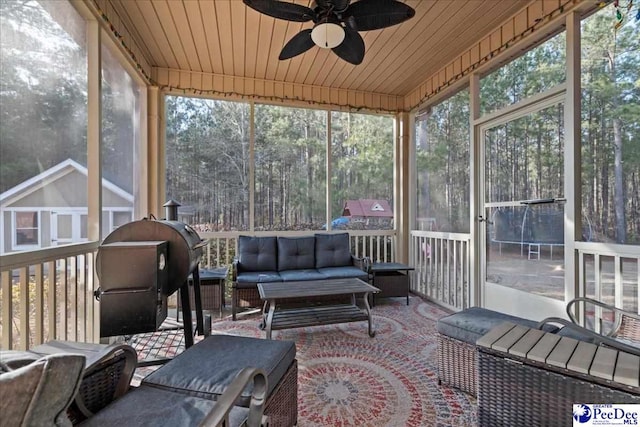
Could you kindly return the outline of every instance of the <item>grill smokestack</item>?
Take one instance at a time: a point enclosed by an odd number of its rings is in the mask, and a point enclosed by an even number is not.
[[[170,199],[170,200],[166,202],[163,206],[165,207],[165,213],[166,217],[165,219],[169,221],[177,221],[178,219],[178,207],[181,206],[177,201]]]

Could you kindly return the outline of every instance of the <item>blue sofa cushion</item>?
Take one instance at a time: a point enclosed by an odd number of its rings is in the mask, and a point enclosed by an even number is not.
[[[277,271],[277,254],[276,237],[265,237],[239,236],[238,241],[238,266],[241,271]]]
[[[296,353],[295,343],[291,341],[273,340],[227,335],[212,335],[184,351],[169,362],[143,379],[142,384],[171,390],[214,400],[229,386],[239,372],[246,367],[253,367],[261,369],[265,372],[268,382],[268,396],[271,394],[295,359]],[[252,386],[248,386],[242,393],[239,403],[246,408],[250,401]]]
[[[279,272],[281,277],[284,282],[300,281],[319,280],[327,279],[327,277],[315,269],[300,269],[296,270],[287,270]]]
[[[286,237],[280,237],[277,239],[278,243],[278,271],[292,270],[309,269],[315,268],[314,262],[315,256],[315,239],[312,235],[307,237],[298,237],[294,238]]]
[[[315,234],[315,250],[316,254],[315,267],[317,268],[349,266],[353,265],[350,249],[349,233],[340,233],[338,234]]]
[[[475,344],[477,339],[483,336],[493,328],[504,322],[510,322],[536,329],[538,322],[479,307],[472,307],[442,318],[437,323],[437,330],[440,334],[471,344]],[[544,328],[548,332],[554,332],[558,330],[557,326],[550,329]]]
[[[238,273],[236,280],[237,284],[239,288],[248,287],[255,287],[255,283],[260,283],[281,282],[282,278],[278,272],[274,271],[252,271],[246,272]]]
[[[328,279],[358,278],[359,278],[367,282],[368,278],[368,273],[356,267],[352,266],[346,266],[342,267],[333,267],[319,268],[318,271]]]

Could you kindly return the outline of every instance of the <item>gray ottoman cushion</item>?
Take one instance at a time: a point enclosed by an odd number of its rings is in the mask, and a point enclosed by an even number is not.
[[[131,426],[166,426],[177,427],[182,426],[187,427],[199,425],[210,411],[215,407],[216,402],[211,400],[177,393],[152,387],[142,386],[129,392],[81,424],[83,426],[105,427],[110,426],[118,427]],[[230,426],[239,426],[247,419],[249,409],[235,406],[230,413]]]
[[[479,307],[472,307],[442,318],[437,323],[437,330],[440,334],[471,344],[475,344],[476,340],[484,335],[494,327],[502,323],[507,321],[536,329],[538,322]],[[546,330],[549,332],[554,332],[558,329],[554,326],[552,330]]]
[[[191,347],[160,368],[143,379],[142,384],[168,389],[214,400],[221,394],[243,368],[252,367],[262,369],[267,375],[269,396],[280,381],[296,357],[296,348],[294,342],[225,335],[212,335]],[[243,406],[249,406],[252,386],[244,391],[238,403]]]

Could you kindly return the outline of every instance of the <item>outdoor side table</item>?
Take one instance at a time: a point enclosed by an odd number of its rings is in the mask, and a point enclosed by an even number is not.
[[[212,269],[200,269],[199,271],[202,306],[202,310],[218,310],[220,319],[223,313],[223,308],[225,305],[225,285],[228,272],[228,267],[221,267]],[[194,297],[192,277],[190,275],[189,280],[189,288],[190,306],[195,308],[195,299]]]
[[[399,263],[371,263],[369,270],[372,285],[381,291],[377,294],[373,294],[373,306],[377,297],[405,297],[409,306],[409,271],[414,270],[414,267]]]

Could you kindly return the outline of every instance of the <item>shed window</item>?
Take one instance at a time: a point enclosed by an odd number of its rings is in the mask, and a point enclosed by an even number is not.
[[[38,213],[34,211],[30,212],[16,212],[15,217],[15,221],[16,245],[38,245]]]

